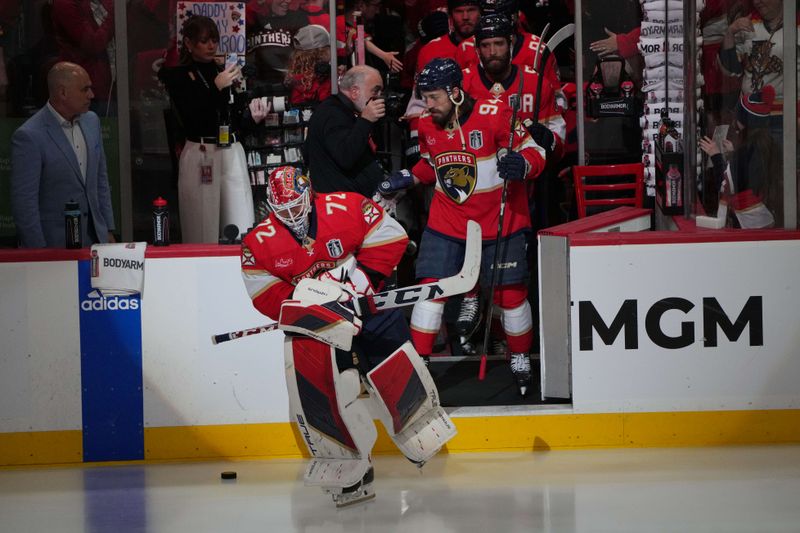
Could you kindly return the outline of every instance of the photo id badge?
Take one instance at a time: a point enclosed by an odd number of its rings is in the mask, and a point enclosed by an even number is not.
[[[213,159],[209,157],[205,152],[200,162],[200,180],[201,184],[211,184],[213,181]]]

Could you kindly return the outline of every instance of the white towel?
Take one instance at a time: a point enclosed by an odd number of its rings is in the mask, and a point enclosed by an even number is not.
[[[129,243],[96,244],[91,247],[92,266],[91,271],[91,287],[100,290],[105,296],[122,295],[129,295],[143,292],[146,242]]]

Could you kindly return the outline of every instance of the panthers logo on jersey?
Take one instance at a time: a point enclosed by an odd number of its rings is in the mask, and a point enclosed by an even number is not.
[[[443,152],[435,156],[434,165],[439,186],[446,195],[457,204],[463,204],[471,195],[475,189],[477,182],[477,164],[475,154],[459,151]]]

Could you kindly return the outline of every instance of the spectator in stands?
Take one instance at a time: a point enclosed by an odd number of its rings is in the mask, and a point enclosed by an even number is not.
[[[58,60],[76,63],[84,68],[92,81],[96,99],[93,107],[102,117],[111,113],[111,101],[114,100],[113,87],[116,75],[115,63],[116,55],[114,35],[114,0],[53,0],[52,19],[59,51]]]
[[[355,50],[356,42],[356,14],[360,12],[365,27],[368,27],[372,21],[380,11],[381,7],[381,0],[345,0],[345,17],[348,28],[347,37],[347,47],[348,55]],[[372,36],[365,29],[365,47],[366,51],[383,61],[392,72],[400,72],[403,67],[403,63],[396,57],[399,52],[393,51],[384,51],[372,42]]]
[[[320,25],[309,25],[299,30],[294,39],[294,50],[290,58],[286,83],[291,90],[290,100],[293,105],[314,104],[323,100],[331,94],[330,49],[330,36],[328,31]]]
[[[257,70],[256,80],[270,84],[280,84],[284,82],[290,58],[293,48],[293,38],[299,30],[309,24],[309,17],[305,11],[290,11],[290,0],[257,0],[247,4],[246,10],[247,32],[247,61],[249,65],[254,65]]]

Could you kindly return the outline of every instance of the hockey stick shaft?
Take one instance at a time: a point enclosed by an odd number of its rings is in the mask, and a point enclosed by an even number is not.
[[[212,344],[216,345],[225,342],[241,338],[252,335],[273,331],[278,329],[278,323],[274,323],[266,325],[242,330],[234,331],[222,334],[212,335]]]
[[[464,261],[458,274],[430,283],[411,286],[360,297],[355,301],[355,313],[359,316],[367,316],[383,310],[412,305],[418,302],[448,297],[466,292],[473,288],[477,282],[480,270],[480,260],[482,244],[480,224],[470,220],[467,224],[467,229]]]

